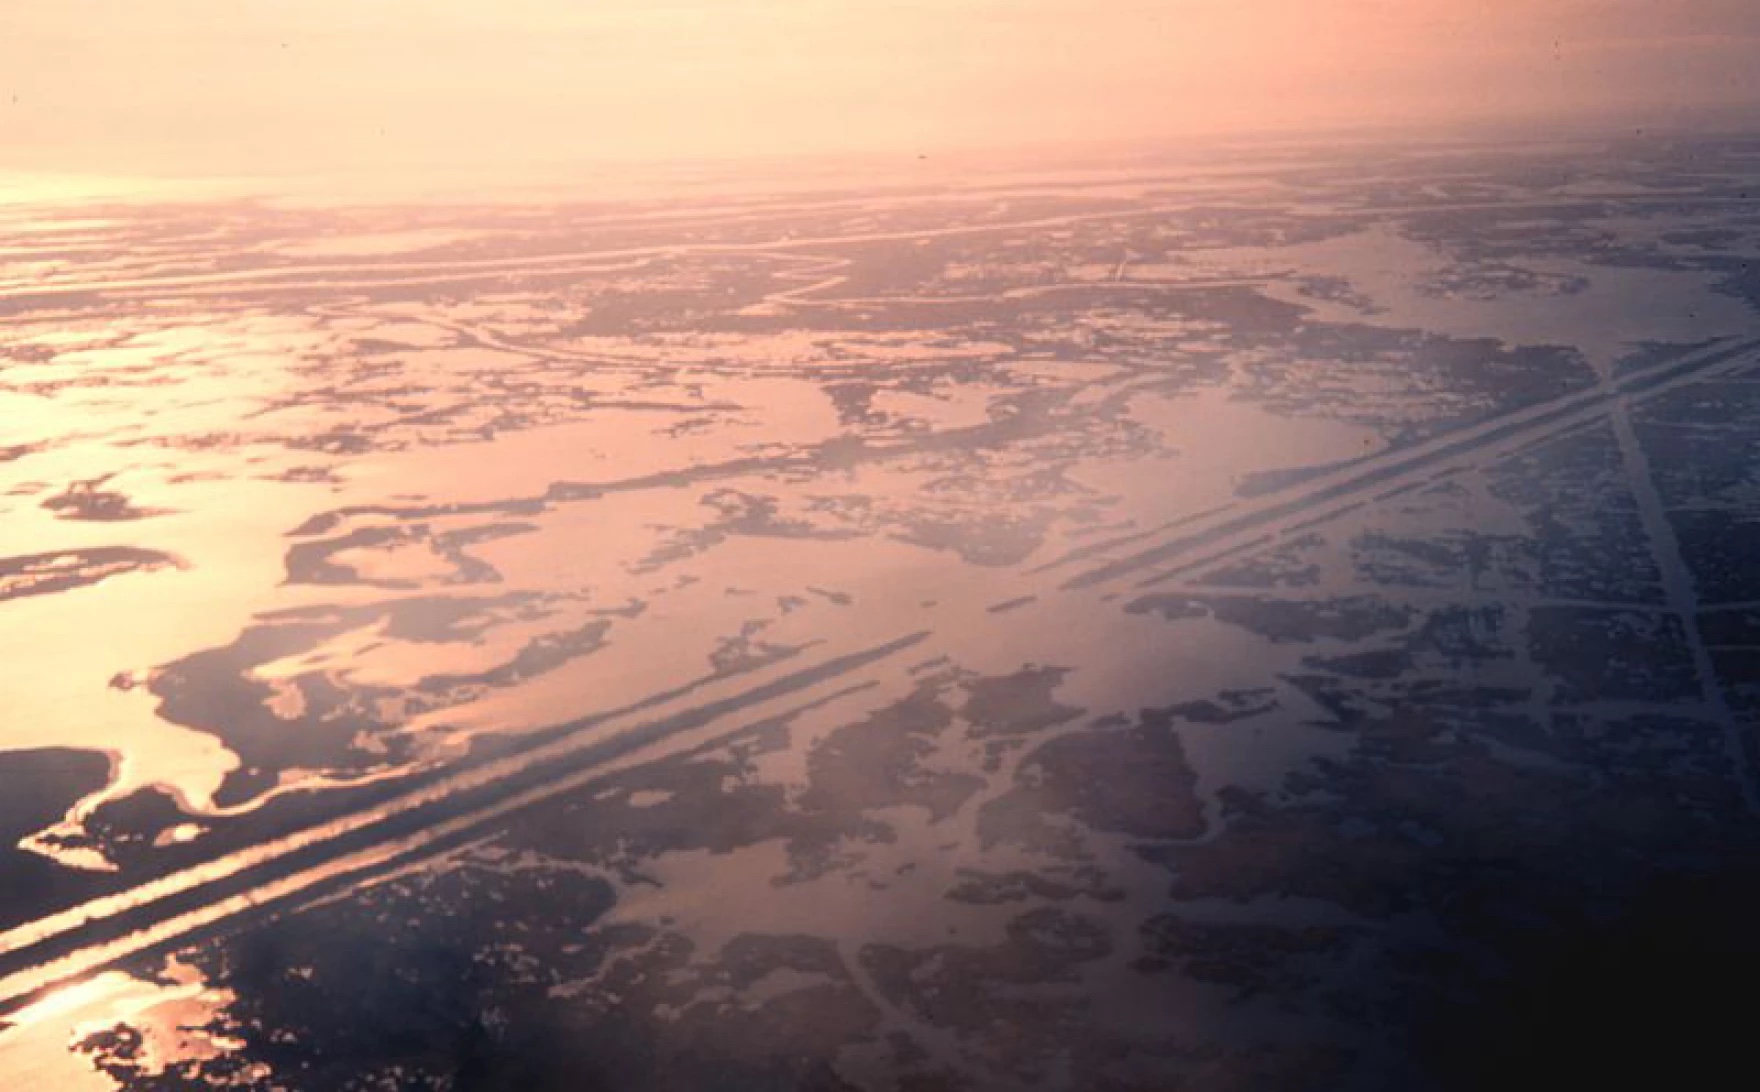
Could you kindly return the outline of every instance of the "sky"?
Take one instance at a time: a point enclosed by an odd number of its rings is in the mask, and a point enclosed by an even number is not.
[[[492,164],[614,163],[835,154],[898,156],[1069,142],[1148,146],[1185,135],[1412,126],[1442,130],[1470,122],[1653,124],[1687,110],[1760,108],[1760,3],[1755,0],[53,0],[0,0],[0,171],[153,176],[176,179],[318,171],[420,172]]]

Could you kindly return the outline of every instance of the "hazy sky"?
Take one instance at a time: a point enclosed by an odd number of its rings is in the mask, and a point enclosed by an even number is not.
[[[856,151],[895,154],[1073,139],[1126,140],[1181,133],[1505,118],[1629,117],[1644,121],[1683,107],[1760,105],[1760,0],[0,0],[0,169],[189,176],[348,169]]]

